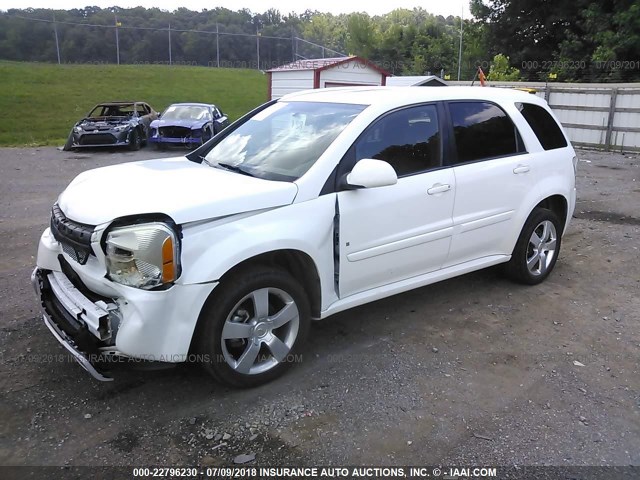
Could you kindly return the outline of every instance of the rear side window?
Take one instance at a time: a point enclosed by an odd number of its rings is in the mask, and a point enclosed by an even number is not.
[[[545,150],[563,148],[567,146],[566,140],[559,126],[547,110],[537,105],[525,103],[517,103],[516,105],[522,115],[530,126]]]
[[[454,133],[454,137],[457,150],[457,163],[461,163],[517,154],[525,151],[523,143],[517,129],[508,115],[500,108],[494,104],[487,102],[450,102],[449,107]]]
[[[407,108],[387,114],[368,128],[355,144],[356,161],[365,158],[371,158],[385,161],[392,165],[399,177],[415,174],[441,166],[441,142],[437,111],[437,107],[433,105],[423,105]]]

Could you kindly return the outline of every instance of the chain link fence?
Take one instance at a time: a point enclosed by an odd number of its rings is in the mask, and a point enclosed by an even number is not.
[[[48,62],[62,64],[143,64],[191,65],[228,68],[245,68],[265,70],[299,59],[346,56],[346,54],[302,38],[292,29],[290,36],[272,35],[258,29],[253,33],[242,32],[237,25],[216,24],[205,30],[179,28],[170,24],[153,26],[131,25],[114,15],[112,24],[86,23],[56,20],[54,13],[50,19],[5,14],[0,16],[0,21],[13,23],[13,36],[22,34],[26,37],[15,43],[21,48],[19,52],[2,47],[2,40],[0,32],[0,58],[25,61]],[[30,41],[34,37],[38,39],[37,44]]]

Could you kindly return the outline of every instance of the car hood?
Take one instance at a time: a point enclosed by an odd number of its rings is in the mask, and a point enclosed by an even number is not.
[[[93,225],[101,224],[124,216],[154,213],[162,213],[168,215],[178,224],[291,204],[297,193],[297,186],[293,183],[264,180],[192,162],[184,157],[143,161],[100,168],[84,172],[76,177],[58,199],[58,204],[66,216],[77,222]]]
[[[191,128],[201,128],[207,122],[202,120],[179,120],[181,119],[170,120],[158,119],[151,122],[151,128],[157,128],[171,126]]]

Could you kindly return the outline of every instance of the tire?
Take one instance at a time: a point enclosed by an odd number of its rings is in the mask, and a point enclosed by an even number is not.
[[[190,150],[194,150],[202,146],[207,141],[211,138],[211,134],[209,129],[208,128],[202,132],[199,143],[195,144],[193,143],[189,143],[188,145],[188,149]]]
[[[73,149],[73,133],[70,133],[69,137],[68,135],[68,138],[63,147],[63,151],[72,151]]]
[[[237,273],[220,285],[206,304],[201,315],[197,338],[204,368],[219,382],[230,386],[243,388],[254,387],[271,381],[283,374],[299,357],[299,353],[308,333],[310,322],[310,309],[307,297],[297,281],[290,274],[272,267],[256,266]]]
[[[142,138],[138,129],[135,129],[131,131],[131,132],[129,140],[129,148],[131,151],[135,151],[139,150],[142,146]]]
[[[511,260],[506,264],[505,271],[510,278],[520,283],[531,285],[539,284],[547,278],[555,266],[560,250],[562,229],[561,222],[553,211],[543,208],[537,208],[531,213],[524,226],[513,251]]]

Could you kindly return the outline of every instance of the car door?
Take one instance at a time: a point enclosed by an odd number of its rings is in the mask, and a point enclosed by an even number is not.
[[[485,101],[452,101],[447,103],[452,131],[453,151],[449,159],[455,176],[456,188],[453,215],[454,232],[450,252],[445,266],[451,266],[488,256],[510,254],[513,247],[509,242],[518,207],[525,191],[535,186],[531,174],[532,166],[518,130],[506,112],[496,104]]]
[[[339,293],[341,298],[373,288],[393,283],[418,275],[438,270],[446,259],[451,240],[455,179],[451,169],[442,168],[443,147],[442,130],[442,104],[428,104],[404,108],[389,113],[375,121],[358,139],[341,164],[354,165],[359,159],[370,158],[387,161],[395,169],[398,176],[397,184],[385,187],[339,191],[337,201],[339,217],[338,243],[339,273]],[[344,168],[337,173],[340,178],[344,173]]]
[[[214,133],[217,133],[221,131],[229,125],[229,121],[227,116],[223,113],[214,105],[212,109],[213,110],[214,124]]]

